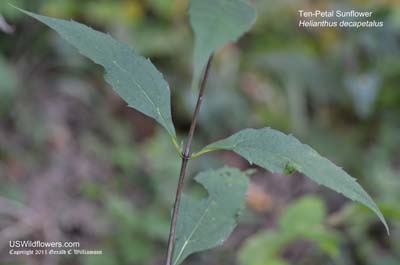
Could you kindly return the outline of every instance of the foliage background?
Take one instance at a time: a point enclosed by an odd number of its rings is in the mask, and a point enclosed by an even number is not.
[[[292,133],[355,176],[378,203],[390,224],[392,237],[387,237],[383,227],[372,213],[363,207],[351,203],[339,195],[312,183],[301,175],[281,176],[252,167],[236,155],[221,152],[195,160],[190,166],[190,176],[203,169],[226,164],[244,169],[256,169],[251,179],[247,207],[235,232],[221,248],[191,257],[186,264],[335,264],[388,265],[400,263],[400,95],[400,6],[398,1],[359,0],[345,1],[291,1],[253,0],[258,12],[258,20],[253,29],[237,44],[227,46],[216,55],[196,137],[196,148],[246,127],[270,127]],[[9,23],[0,33],[0,264],[68,264],[98,265],[160,264],[164,258],[170,213],[180,162],[166,136],[152,120],[128,108],[102,80],[102,70],[85,59],[48,29],[17,13],[3,0],[0,4],[0,14]],[[187,0],[119,0],[115,1],[41,0],[10,0],[14,5],[50,16],[70,18],[90,25],[132,45],[138,52],[150,58],[169,81],[172,92],[174,122],[182,136],[187,131],[195,101],[195,93],[189,89],[191,78],[192,34],[187,21]],[[374,10],[374,18],[385,21],[384,29],[298,29],[298,9],[335,9]],[[8,242],[11,238],[53,241],[79,241],[85,249],[103,249],[103,256],[47,257],[12,257],[8,255]],[[187,190],[201,197],[205,192],[188,180]]]

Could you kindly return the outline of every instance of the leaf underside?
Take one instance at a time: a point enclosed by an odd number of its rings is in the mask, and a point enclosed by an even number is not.
[[[195,34],[194,69],[193,83],[197,85],[201,74],[205,66],[210,55],[215,51],[221,48],[228,43],[232,41],[236,41],[240,36],[249,30],[254,23],[256,18],[256,13],[253,7],[248,4],[246,0],[191,0],[189,11],[191,25]]]
[[[171,116],[170,97],[170,90],[168,85],[160,73],[149,60],[136,54],[135,51],[128,46],[114,39],[109,35],[95,30],[82,24],[72,21],[62,20],[39,15],[17,8],[19,10],[45,24],[57,32],[59,35],[73,46],[78,49],[81,54],[105,68],[105,79],[122,98],[126,101],[128,105],[153,118],[158,122],[167,130],[171,137],[176,138],[175,131]]]
[[[247,176],[237,169],[223,168],[216,171],[212,170],[201,173],[194,179],[205,187],[208,192],[209,196],[199,201],[187,196],[183,194],[177,222],[176,233],[176,238],[173,259],[173,265],[180,264],[188,255],[217,246],[223,243],[236,226],[236,219],[245,202],[248,184]]]
[[[353,200],[361,203],[368,207],[375,212],[384,225],[389,234],[389,230],[387,224],[381,212],[375,203],[357,182],[357,181],[342,169],[327,159],[321,156],[309,146],[302,143],[294,137],[269,128],[261,129],[245,129],[225,139],[216,142],[205,147],[204,150],[231,150],[245,158],[250,162],[258,165],[272,172],[281,174],[293,172],[294,169],[302,173],[314,181],[336,191]]]

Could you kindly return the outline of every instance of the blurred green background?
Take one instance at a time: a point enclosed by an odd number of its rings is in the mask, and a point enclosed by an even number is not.
[[[47,15],[80,21],[130,44],[141,54],[150,58],[169,82],[172,91],[173,117],[179,134],[184,135],[189,127],[196,94],[190,88],[193,35],[188,24],[186,0],[8,0],[0,3],[0,264],[11,265],[39,264],[48,265],[123,265],[162,264],[165,254],[170,214],[180,162],[166,135],[152,120],[127,107],[104,82],[102,69],[81,56],[53,32],[9,7],[7,1],[25,9]],[[400,52],[400,2],[396,0],[318,0],[252,0],[258,11],[258,20],[252,30],[236,44],[228,45],[216,55],[196,136],[195,149],[246,127],[271,127],[293,134],[351,173],[374,198],[389,222],[392,236],[387,236],[383,227],[371,211],[311,182],[299,174],[281,176],[255,168],[248,194],[248,202],[238,227],[228,241],[217,249],[189,257],[185,264],[283,265],[287,264],[400,265]],[[374,19],[384,21],[385,27],[376,29],[298,29],[298,9],[357,9],[374,11]],[[83,249],[103,249],[103,256],[71,256],[17,257],[8,255],[8,240],[25,239],[48,241],[79,241]],[[190,176],[203,169],[216,167],[226,164],[248,170],[249,165],[239,157],[230,153],[220,152],[194,160],[190,165]],[[204,192],[188,178],[187,191],[201,196]]]

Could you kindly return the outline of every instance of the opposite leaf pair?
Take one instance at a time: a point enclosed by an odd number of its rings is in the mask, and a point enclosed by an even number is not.
[[[179,147],[171,114],[170,90],[168,84],[150,61],[138,55],[126,45],[115,40],[108,35],[94,30],[80,23],[46,17],[22,10],[21,11],[47,25],[56,31],[82,54],[105,68],[107,81],[113,88],[130,106],[153,118],[166,129],[176,149],[182,154]],[[370,197],[352,177],[308,146],[302,144],[295,138],[269,128],[262,129],[246,129],[218,142],[211,144],[192,156],[193,158],[215,150],[231,150],[244,157],[250,162],[273,172],[284,173],[299,171],[315,181],[367,206],[375,212],[387,228],[383,215]],[[199,176],[197,180],[205,186],[209,193],[209,198],[199,202],[194,201],[184,195],[178,218],[172,264],[176,265],[182,262],[189,254],[216,246],[226,239],[236,225],[235,219],[245,199],[247,184],[246,176],[236,169],[222,169],[218,171],[210,171]],[[242,0],[190,0],[190,21],[195,34],[193,86],[197,87],[209,57],[217,50],[229,42],[237,39],[252,26],[256,17],[254,9]]]

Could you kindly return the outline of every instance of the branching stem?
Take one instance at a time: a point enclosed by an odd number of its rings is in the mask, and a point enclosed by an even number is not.
[[[193,114],[190,128],[186,145],[183,151],[182,156],[182,161],[178,184],[176,194],[173,210],[169,235],[166,265],[170,265],[172,264],[174,245],[176,229],[177,219],[179,210],[181,195],[182,194],[188,161],[190,160],[190,152],[194,134],[197,123],[198,117],[203,99],[206,84],[208,77],[213,56],[210,56],[202,79],[195,109]]]

